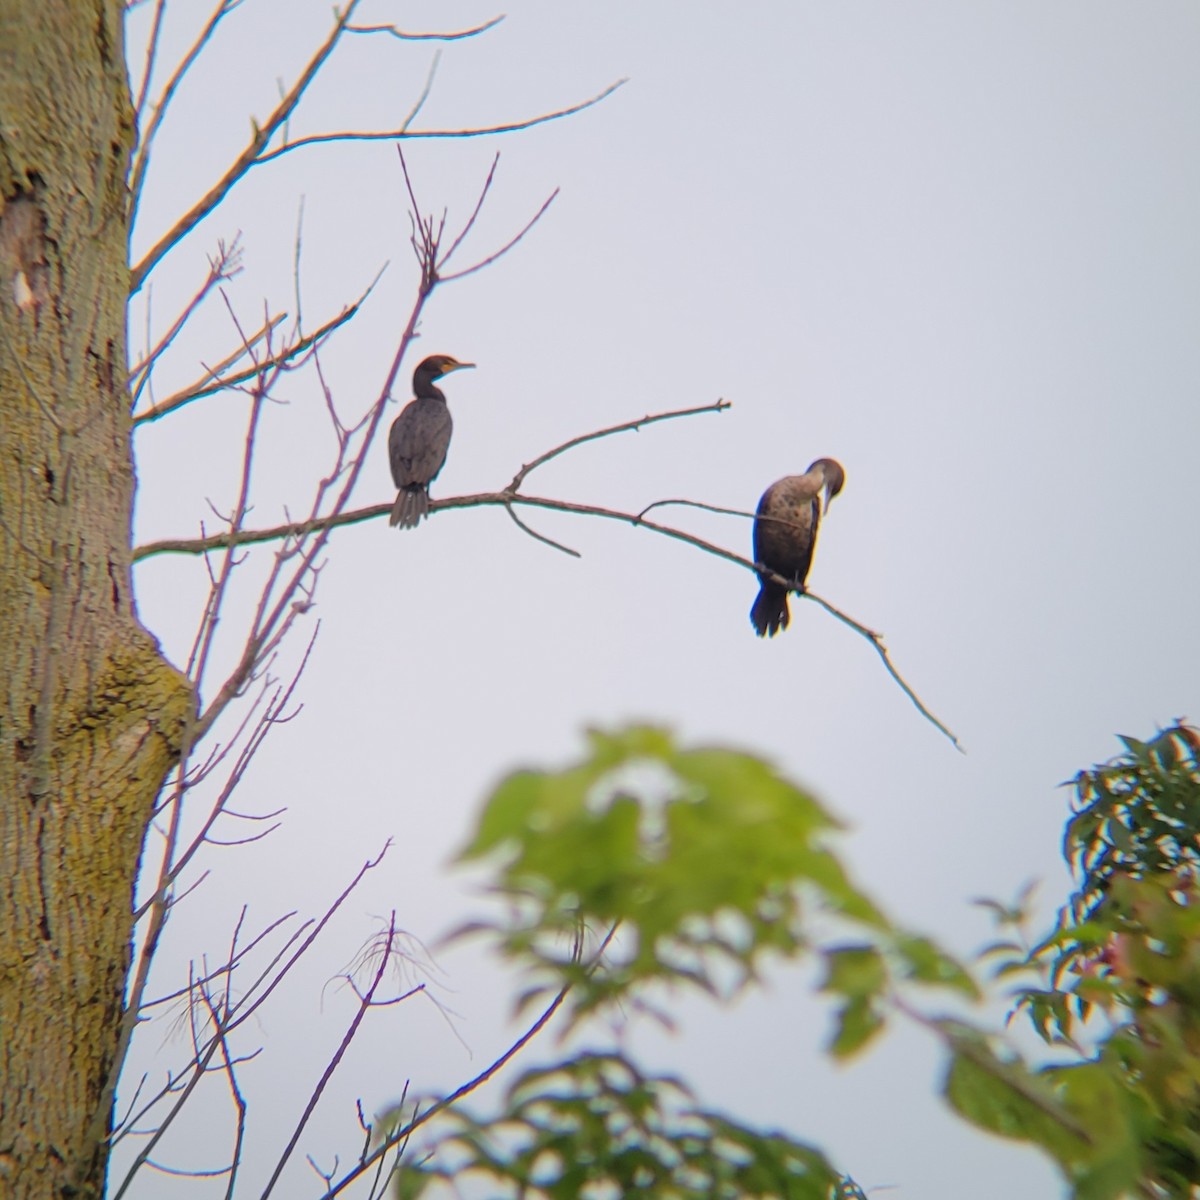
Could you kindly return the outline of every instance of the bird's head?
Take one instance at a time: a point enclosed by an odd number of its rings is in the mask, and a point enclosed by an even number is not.
[[[434,355],[426,358],[416,367],[416,372],[431,380],[436,380],[452,372],[462,369],[475,368],[475,363],[461,362],[448,355]]]
[[[840,493],[845,483],[845,473],[840,463],[830,458],[821,458],[810,464],[809,473],[819,473],[820,479],[818,487],[824,489],[824,511],[827,512],[833,497]]]

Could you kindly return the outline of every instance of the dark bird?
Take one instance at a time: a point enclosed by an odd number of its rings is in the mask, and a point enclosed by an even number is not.
[[[844,470],[836,460],[823,458],[814,462],[803,475],[787,476],[771,485],[760,499],[753,531],[754,562],[769,572],[789,579],[792,586],[786,587],[759,571],[760,591],[749,615],[759,637],[770,637],[789,625],[788,592],[803,593],[816,542],[822,509],[820,494],[824,490],[824,507],[827,512],[831,499],[841,491],[845,480]]]
[[[389,519],[389,525],[413,529],[429,511],[429,485],[437,476],[445,462],[453,427],[445,396],[433,382],[456,370],[475,367],[473,363],[460,362],[448,355],[435,355],[426,358],[416,367],[413,377],[414,398],[401,412],[392,424],[389,435],[389,455],[392,477],[399,491]]]

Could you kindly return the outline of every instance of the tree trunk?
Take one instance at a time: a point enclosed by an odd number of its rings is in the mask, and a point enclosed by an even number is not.
[[[121,0],[0,0],[0,676],[4,690],[0,710],[0,1194],[8,1200],[101,1196],[107,1160],[108,1096],[130,954],[132,893],[144,829],[193,707],[191,691],[136,620],[130,580],[130,532],[133,490],[125,333],[128,223],[127,170],[134,132],[124,57]]]

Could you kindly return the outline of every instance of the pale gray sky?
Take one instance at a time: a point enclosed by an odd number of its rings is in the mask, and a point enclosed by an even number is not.
[[[639,530],[555,516],[530,521],[584,553],[578,562],[532,541],[495,510],[452,511],[403,536],[374,521],[336,536],[319,592],[320,638],[301,690],[305,711],[269,741],[241,792],[240,808],[289,807],[284,826],[263,844],[208,854],[209,879],[172,925],[160,983],[203,951],[218,956],[243,899],[257,925],[291,909],[318,913],[388,836],[396,842],[289,995],[255,1030],[267,1049],[245,1072],[259,1123],[251,1165],[272,1160],[352,1009],[346,993],[322,987],[386,912],[430,943],[479,903],[448,866],[490,785],[513,766],[563,763],[579,752],[582,727],[645,718],[764,754],[818,793],[850,826],[841,848],[852,870],[892,914],[967,954],[991,933],[972,897],[1011,895],[1037,877],[1047,915],[1066,887],[1057,852],[1067,797],[1058,782],[1119,748],[1114,738],[1199,712],[1195,448],[1200,442],[1200,11],[1193,3],[528,3],[487,36],[448,46],[418,129],[506,122],[581,100],[626,75],[631,83],[594,110],[511,138],[410,144],[407,155],[424,204],[461,222],[496,149],[501,170],[470,248],[482,256],[520,227],[555,186],[563,191],[542,224],[510,258],[436,294],[403,377],[424,353],[449,352],[479,367],[447,381],[457,432],[435,496],[503,487],[520,464],[567,437],[654,411],[731,400],[732,410],[593,444],[545,468],[528,490],[622,509],[677,495],[747,509],[771,481],[830,454],[848,471],[809,576],[815,590],[886,635],[898,667],[968,748],[959,756],[892,684],[870,647],[812,605],[794,603],[792,629],[765,644],[746,619],[756,585],[745,571]],[[675,1036],[637,1025],[627,1036],[649,1064],[682,1072],[706,1102],[818,1142],[865,1186],[920,1200],[1062,1195],[1055,1173],[1036,1155],[971,1131],[935,1098],[942,1056],[922,1031],[898,1031],[859,1063],[833,1071],[819,1057],[826,1019],[804,971],[783,973],[732,1012],[688,1001]],[[247,268],[228,293],[246,324],[291,303],[292,240],[305,196],[304,305],[310,326],[333,314],[391,260],[370,305],[323,359],[330,387],[347,408],[378,392],[415,289],[405,204],[393,146],[358,144],[303,151],[254,172],[153,277],[153,324],[160,332],[199,282],[216,239],[243,231]],[[136,256],[222,168],[329,25],[327,2],[251,0],[229,19],[166,126],[135,241]],[[378,1015],[344,1063],[303,1149],[325,1164],[354,1155],[353,1097],[380,1108],[410,1079],[423,1093],[457,1086],[511,1041],[506,978],[465,949],[439,955],[457,1036],[428,1004]],[[233,494],[246,402],[225,395],[138,433],[139,539],[190,534]],[[434,47],[361,39],[347,46],[293,122],[293,133],[394,125],[418,96]],[[314,379],[302,377],[271,412],[254,524],[302,507],[330,446]],[[206,579],[198,561],[166,558],[138,568],[141,614],[181,661]],[[204,312],[160,373],[159,392],[191,379],[238,340],[219,302]],[[469,25],[496,14],[483,4],[373,2],[366,16],[421,30]],[[159,1156],[179,1166],[218,1166],[228,1143],[219,1099],[211,1107],[212,1145],[178,1138]],[[681,511],[684,527],[748,554],[747,521]],[[185,1047],[151,1025],[130,1078]],[[357,496],[364,505],[393,495],[382,444]],[[204,12],[171,12],[164,62],[181,51]],[[302,1198],[317,1182],[300,1159],[286,1194]],[[131,315],[132,344],[141,348],[144,305]]]

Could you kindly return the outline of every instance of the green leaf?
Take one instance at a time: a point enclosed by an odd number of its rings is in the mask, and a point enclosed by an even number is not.
[[[781,1133],[760,1131],[696,1107],[686,1087],[676,1078],[646,1075],[620,1054],[587,1054],[525,1072],[509,1089],[499,1115],[483,1122],[459,1106],[438,1116],[433,1144],[423,1147],[420,1178],[439,1177],[470,1193],[527,1200],[576,1200],[582,1195],[614,1195],[675,1200],[829,1200],[845,1180],[818,1151]]]
[[[886,967],[882,955],[875,947],[868,945],[836,947],[825,952],[826,973],[821,990],[849,997],[874,997],[886,987],[888,980]]]
[[[830,1051],[836,1059],[845,1059],[862,1050],[885,1026],[885,1020],[871,999],[865,996],[856,997],[840,1007],[836,1014],[835,1032],[830,1044]]]
[[[963,966],[944,952],[931,940],[922,936],[902,935],[896,940],[895,949],[904,962],[909,978],[923,983],[951,988],[970,998],[977,998],[980,994],[979,988]]]

